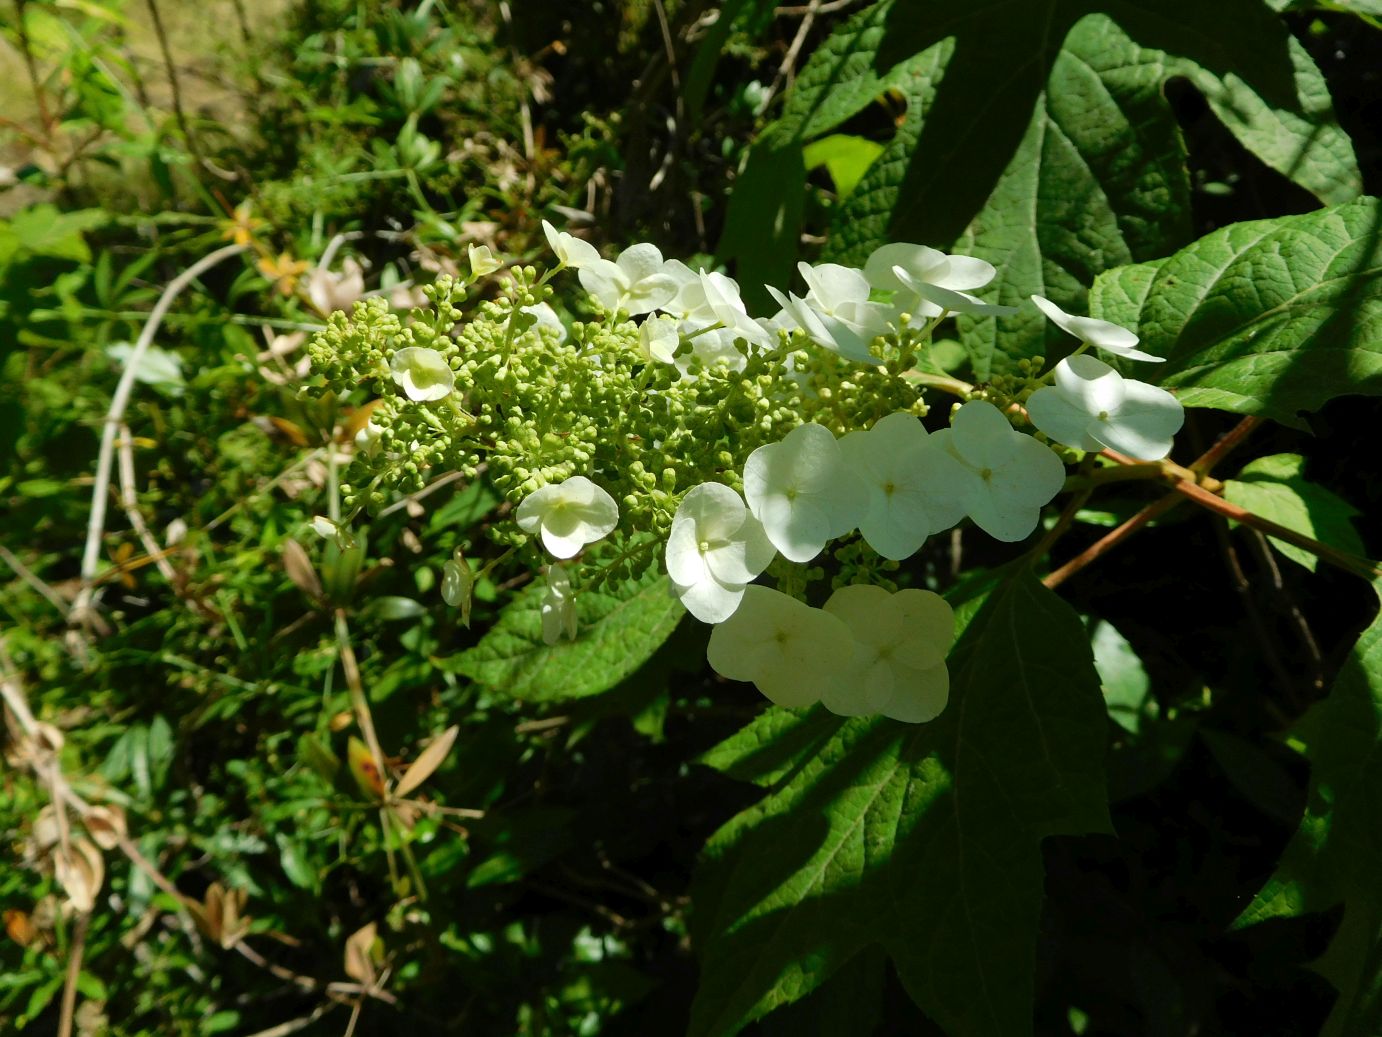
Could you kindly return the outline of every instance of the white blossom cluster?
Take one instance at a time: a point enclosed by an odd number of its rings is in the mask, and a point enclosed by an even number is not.
[[[1031,301],[1053,324],[1082,342],[1073,354],[1005,400],[969,399],[954,409],[949,426],[930,433],[914,412],[899,410],[841,435],[811,420],[750,452],[740,469],[688,488],[677,497],[662,557],[675,594],[694,617],[715,627],[707,649],[710,663],[723,677],[753,682],[768,699],[785,706],[823,705],[841,715],[880,714],[909,723],[930,720],[943,710],[949,689],[945,658],[955,634],[951,607],[931,591],[857,583],[840,586],[819,608],[757,582],[778,556],[790,563],[809,564],[833,541],[856,533],[876,556],[895,563],[913,556],[929,538],[967,519],[1001,542],[1024,541],[1065,482],[1065,463],[1047,443],[1013,426],[1029,422],[1048,440],[1081,451],[1113,450],[1145,461],[1164,458],[1184,417],[1180,404],[1167,391],[1129,379],[1087,351],[1094,349],[1124,360],[1160,360],[1137,349],[1137,335],[1112,323],[1066,313],[1043,297]],[[612,317],[638,318],[637,347],[643,363],[674,365],[683,379],[714,367],[743,372],[751,355],[812,344],[854,364],[881,367],[881,352],[920,327],[922,339],[943,319],[957,313],[1000,316],[1017,312],[974,296],[996,276],[990,263],[913,244],[889,244],[873,252],[861,270],[837,264],[799,265],[804,295],[767,289],[781,308],[772,318],[750,317],[737,283],[720,272],[693,270],[649,244],[636,244],[609,261],[587,242],[543,224],[560,269],[574,269],[584,290]],[[578,635],[569,561],[617,528],[620,508],[613,495],[586,475],[575,475],[528,492],[516,509],[516,523],[558,561],[549,566],[541,611],[543,637],[550,645]],[[410,346],[394,353],[391,377],[411,402],[436,402],[456,391],[452,369],[435,349]],[[531,315],[564,336],[557,316],[543,303]],[[445,587],[449,601],[469,586],[456,570]],[[498,267],[486,250],[470,258],[480,274]]]

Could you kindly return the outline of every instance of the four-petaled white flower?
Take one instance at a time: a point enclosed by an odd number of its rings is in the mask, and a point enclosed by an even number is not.
[[[569,575],[563,565],[553,564],[548,568],[545,594],[540,605],[541,630],[544,643],[550,646],[558,644],[563,639],[574,640],[578,632],[578,620]]]
[[[808,706],[818,701],[854,658],[854,638],[841,618],[811,607],[780,592],[751,584],[734,614],[713,629],[706,653],[711,667],[728,679],[752,682],[771,702],[788,707]]]
[[[928,319],[938,317],[944,312],[959,312],[980,315],[1004,315],[1016,312],[1016,308],[987,304],[968,293],[989,284],[996,272],[992,265],[977,258],[947,254],[925,246],[906,243],[894,243],[880,247],[871,254],[864,267],[864,275],[870,285],[876,289],[894,292],[893,311],[899,314],[905,312]]]
[[[772,286],[765,286],[789,318],[818,344],[856,362],[879,364],[868,348],[874,339],[889,332],[888,308],[869,300],[870,290],[868,282],[859,270],[836,264],[823,264],[813,267],[803,262],[797,266],[808,286],[808,293],[803,299],[791,294],[785,295]]]
[[[954,638],[954,616],[951,607],[936,593],[910,588],[892,593],[878,586],[861,584],[841,587],[825,602],[824,611],[840,618],[849,629],[856,644],[848,666],[837,675],[821,698],[830,711],[847,716],[879,714],[913,724],[933,719],[946,707],[949,683],[945,659]]]
[[[518,506],[516,516],[519,527],[531,534],[540,532],[542,542],[549,553],[560,559],[572,558],[587,544],[600,540],[614,529],[618,521],[618,507],[613,498],[604,490],[584,476],[573,476],[560,483],[546,485],[528,495]]]
[[[855,528],[867,503],[867,491],[861,479],[849,469],[837,440],[829,430],[815,422],[798,426],[779,442],[759,447],[748,457],[743,471],[744,493],[751,513],[761,522],[772,545],[792,562],[807,562],[821,551],[826,542]]]
[[[1063,359],[1054,370],[1054,385],[1039,388],[1025,404],[1033,424],[1057,442],[1082,450],[1097,451],[1107,447],[1140,460],[1161,460],[1169,454],[1174,436],[1184,422],[1184,409],[1178,400],[1166,390],[1124,377],[1111,367],[1094,357],[1079,355]]]
[[[659,250],[651,244],[639,243],[626,250],[614,262],[602,259],[582,262],[578,274],[582,286],[610,312],[622,311],[632,316],[648,313],[667,304],[677,292],[677,285],[671,276],[663,272],[663,259]]]
[[[732,615],[744,596],[746,586],[764,570],[776,554],[760,523],[749,512],[740,496],[731,488],[714,482],[695,486],[682,499],[672,523],[666,547],[666,567],[679,599],[693,616],[705,623],[721,623]]]
[[[569,268],[578,269],[585,265],[601,261],[599,253],[593,245],[566,232],[559,231],[549,222],[543,219],[542,227],[552,250],[562,265]]]
[[[455,374],[440,351],[424,346],[410,346],[397,350],[389,363],[394,382],[400,386],[409,399],[415,402],[429,402],[439,400],[449,395],[455,387]]]
[[[995,405],[984,401],[969,401],[953,415],[951,428],[938,431],[931,437],[961,463],[950,485],[936,488],[964,510],[979,527],[1000,541],[1015,542],[1024,539],[1036,528],[1041,508],[1061,490],[1065,476],[1065,466],[1051,449],[1030,436],[1016,431]]]
[[[1135,349],[1139,341],[1138,336],[1129,330],[1110,322],[1099,319],[1068,314],[1055,304],[1040,296],[1032,295],[1031,300],[1047,318],[1063,330],[1089,345],[1129,359],[1157,362],[1162,362],[1166,359]]]
[[[870,430],[848,433],[839,443],[847,463],[861,477],[867,488],[866,505],[858,524],[860,533],[872,549],[884,557],[898,561],[909,557],[919,549],[929,535],[950,528],[963,518],[964,510],[949,493],[941,492],[961,478],[957,461],[933,442],[919,420],[908,412],[898,412],[880,419]]]

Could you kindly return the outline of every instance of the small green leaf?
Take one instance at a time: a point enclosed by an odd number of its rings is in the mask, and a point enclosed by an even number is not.
[[[1101,621],[1095,626],[1091,639],[1095,667],[1099,675],[1110,718],[1130,733],[1137,734],[1147,705],[1150,688],[1150,682],[1140,659],[1128,641],[1109,623]]]
[[[534,585],[514,600],[476,646],[437,664],[444,670],[463,674],[494,691],[526,701],[552,701],[597,695],[614,687],[639,668],[668,638],[684,613],[681,603],[671,594],[667,578],[654,572],[614,592],[577,591],[576,600],[580,631],[576,641],[550,646],[543,643],[540,610],[545,588]]]
[[[810,143],[803,150],[804,165],[809,170],[824,166],[834,183],[838,197],[844,199],[851,194],[870,166],[884,150],[883,145],[862,137],[845,134],[833,134]]]
[[[1366,550],[1351,520],[1360,513],[1333,493],[1306,480],[1303,475],[1304,457],[1293,454],[1282,454],[1256,459],[1243,468],[1237,479],[1226,481],[1224,495],[1229,501],[1287,528],[1345,552],[1362,556]],[[1318,561],[1317,556],[1308,551],[1271,537],[1272,544],[1286,556],[1314,572]]]

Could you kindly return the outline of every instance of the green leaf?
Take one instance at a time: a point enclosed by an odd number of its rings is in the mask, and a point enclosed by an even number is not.
[[[728,202],[724,231],[716,251],[721,259],[735,262],[744,297],[750,305],[761,308],[772,302],[762,284],[783,285],[790,279],[800,230],[806,172],[800,147],[790,142],[782,143],[773,135],[765,134],[750,150],[747,163],[736,184]]]
[[[576,600],[581,632],[575,641],[548,647],[542,640],[540,607],[546,588],[534,585],[513,601],[476,646],[438,664],[444,669],[463,674],[494,691],[527,701],[553,701],[597,695],[614,687],[640,667],[666,641],[684,613],[681,603],[671,594],[667,579],[653,572],[615,592],[579,591]]]
[[[1315,409],[1338,394],[1382,394],[1382,211],[1376,198],[1363,198],[1349,204],[1302,215],[1235,224],[1213,232],[1147,271],[1116,270],[1099,278],[1091,296],[1091,314],[1137,330],[1147,351],[1167,358],[1167,363],[1141,372],[1176,390],[1184,405],[1261,415],[1304,429],[1299,411]],[[1146,284],[1140,299],[1129,286]]]
[[[870,166],[884,150],[883,146],[873,141],[858,136],[845,134],[832,134],[806,146],[803,151],[804,162],[808,170],[824,166],[835,185],[837,194],[842,200],[851,194]]]
[[[63,212],[50,203],[40,203],[18,213],[8,222],[0,221],[0,264],[5,262],[15,255],[39,256],[90,263],[91,253],[83,236],[84,232],[107,222],[109,218],[101,209],[88,209]]]
[[[949,708],[932,724],[908,727],[882,718],[830,719],[832,728],[807,751],[792,750],[790,775],[776,762],[754,772],[785,775],[780,787],[722,828],[708,844],[696,891],[702,978],[690,1029],[694,1036],[730,1034],[773,1009],[804,996],[872,945],[882,945],[912,997],[951,1036],[1031,1034],[1036,940],[1042,893],[1041,840],[1049,834],[1109,830],[1104,791],[1105,712],[1085,632],[1078,616],[1023,568],[1000,582],[970,621],[951,658],[952,687]],[[719,756],[732,764],[764,753],[765,725],[780,724],[789,741],[803,729],[764,715],[754,736]]]
[[[1138,734],[1150,694],[1150,680],[1140,659],[1130,644],[1117,629],[1105,621],[1100,621],[1092,631],[1091,642],[1095,666],[1098,673],[1110,718],[1130,733]]]
[[[1365,553],[1365,548],[1351,520],[1359,511],[1333,493],[1306,480],[1303,473],[1304,457],[1293,454],[1280,454],[1256,459],[1244,467],[1237,479],[1225,481],[1224,496],[1231,502],[1290,529],[1337,549],[1360,556]],[[1319,560],[1313,553],[1271,537],[1273,545],[1288,557],[1314,571]]]
[[[889,89],[900,89],[908,105],[905,122],[836,215],[825,258],[858,265],[875,246],[889,240],[911,240],[968,252],[993,262],[1000,272],[997,302],[1017,303],[1036,292],[1074,312],[1083,312],[1089,283],[1110,266],[1153,259],[1188,241],[1191,225],[1185,146],[1163,88],[1173,76],[1191,80],[1236,137],[1264,161],[1329,203],[1356,197],[1362,183],[1350,142],[1335,123],[1323,77],[1280,19],[1255,0],[1175,0],[1152,6],[1121,0],[885,0],[845,22],[808,62],[779,122],[763,134],[774,139],[776,158],[839,125]],[[1030,308],[1011,318],[996,319],[962,320],[959,327],[980,380],[1009,368],[1018,359],[1070,349]],[[734,232],[751,238],[764,221],[747,210]],[[740,270],[746,280],[769,270]]]
[[[1382,1031],[1382,883],[1382,757],[1382,619],[1379,615],[1363,633],[1345,663],[1328,697],[1307,712],[1294,731],[1313,767],[1305,814],[1277,869],[1236,924],[1244,927],[1270,919],[1320,912],[1343,904],[1343,920],[1328,949],[1315,966],[1340,992],[1321,1037],[1370,1037]],[[1373,587],[1382,596],[1382,581]]]

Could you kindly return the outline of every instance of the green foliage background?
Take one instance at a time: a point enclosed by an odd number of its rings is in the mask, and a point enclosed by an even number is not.
[[[270,11],[231,3],[239,41],[162,63],[150,4],[23,0],[0,29],[19,89],[5,133],[0,208],[0,674],[64,740],[55,758],[75,795],[124,809],[130,844],[104,851],[105,879],[88,926],[64,909],[42,811],[54,798],[11,707],[0,798],[0,1031],[59,1033],[69,964],[76,960],[74,1033],[136,1035],[297,1032],[541,1034],[994,1034],[1376,1033],[1382,1023],[1377,766],[1382,680],[1373,589],[1296,546],[1182,507],[1053,592],[1040,579],[1150,502],[1149,484],[1112,484],[1077,508],[1052,557],[969,536],[929,546],[896,579],[946,592],[962,620],[948,711],[924,728],[773,708],[704,668],[704,638],[652,571],[581,598],[582,639],[547,649],[526,564],[501,560],[479,585],[469,627],[438,596],[442,565],[461,547],[477,568],[504,555],[490,532],[510,519],[489,486],[449,480],[368,520],[351,544],[320,540],[307,523],[332,507],[336,451],[368,417],[364,399],[303,394],[298,352],[271,337],[320,325],[305,280],[328,252],[360,260],[370,288],[407,290],[483,243],[519,260],[542,253],[541,218],[576,227],[610,250],[651,239],[668,255],[726,263],[747,289],[790,283],[796,259],[858,263],[883,240],[912,240],[988,258],[1007,304],[1033,294],[1135,328],[1192,415],[1175,458],[1186,464],[1246,415],[1263,421],[1216,474],[1223,497],[1348,556],[1378,557],[1382,494],[1369,470],[1382,389],[1376,9],[1358,4],[881,1],[784,13],[759,0],[609,4],[578,20],[563,5],[317,0]],[[229,239],[250,249],[203,275],[169,312],[128,411],[128,486],[146,538],[114,498],[102,540],[97,618],[72,617],[98,444],[122,360],[166,282]],[[933,363],[978,382],[1070,348],[1028,312],[957,323]],[[455,743],[405,804],[382,801],[371,766],[397,781],[454,724]],[[363,695],[386,760],[369,760],[355,695]]]

